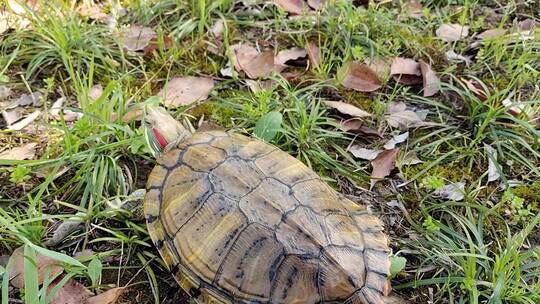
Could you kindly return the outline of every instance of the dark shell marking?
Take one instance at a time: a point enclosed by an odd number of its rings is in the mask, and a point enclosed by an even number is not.
[[[197,132],[188,140],[162,157],[150,175],[147,186],[148,190],[144,205],[150,236],[181,287],[202,303],[359,303],[380,304],[388,291],[389,262],[387,240],[379,220],[367,212],[364,208],[345,198],[326,184],[311,170],[290,155],[268,144],[240,135],[217,131]]]

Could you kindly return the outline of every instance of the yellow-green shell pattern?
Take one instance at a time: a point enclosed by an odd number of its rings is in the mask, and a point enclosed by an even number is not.
[[[198,303],[359,303],[380,304],[388,291],[389,261],[387,239],[379,220],[367,212],[366,208],[355,203],[335,191],[314,172],[297,159],[269,144],[241,135],[220,131],[198,132],[158,159],[158,164],[151,173],[147,185],[144,208],[150,236],[165,262],[182,288],[192,295]]]

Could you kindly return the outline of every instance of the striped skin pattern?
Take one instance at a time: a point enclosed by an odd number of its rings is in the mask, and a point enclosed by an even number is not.
[[[148,180],[144,207],[150,236],[181,287],[189,293],[200,303],[352,303],[380,304],[389,291],[388,277],[390,264],[388,256],[387,238],[378,219],[368,213],[365,207],[356,204],[338,193],[320,179],[318,175],[295,158],[269,144],[240,135],[218,131],[198,132],[159,159]]]

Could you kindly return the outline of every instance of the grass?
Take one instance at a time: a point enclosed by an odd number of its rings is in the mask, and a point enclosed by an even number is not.
[[[285,11],[262,1],[255,1],[247,7],[234,0],[144,1],[124,1],[125,15],[112,1],[103,3],[105,11],[117,14],[116,26],[77,15],[72,1],[40,1],[41,8],[18,17],[27,21],[29,28],[19,27],[0,34],[0,84],[9,86],[16,96],[31,91],[46,95],[39,124],[48,131],[34,133],[0,130],[0,144],[16,145],[38,142],[38,158],[20,161],[0,160],[0,255],[10,255],[18,246],[24,246],[26,280],[24,290],[8,290],[8,266],[0,264],[3,304],[12,299],[29,303],[47,303],[52,297],[46,290],[53,277],[40,287],[36,279],[35,254],[44,254],[61,262],[65,274],[58,288],[73,277],[95,292],[109,289],[112,285],[139,284],[125,298],[129,302],[141,295],[144,303],[174,302],[170,295],[177,287],[150,241],[140,208],[132,208],[130,194],[143,186],[154,161],[155,151],[148,126],[136,120],[126,122],[121,118],[132,108],[157,102],[153,97],[169,79],[177,75],[214,76],[219,82],[206,103],[169,110],[175,117],[191,121],[208,120],[239,133],[254,135],[257,122],[271,110],[282,114],[281,130],[270,142],[302,161],[347,195],[376,198],[371,207],[384,220],[394,256],[406,257],[407,265],[392,281],[395,293],[416,302],[451,303],[540,303],[540,185],[540,131],[539,127],[540,91],[536,82],[540,73],[540,35],[538,28],[525,39],[510,34],[472,46],[475,37],[448,44],[435,37],[435,30],[445,22],[470,26],[470,34],[497,27],[510,30],[525,18],[539,18],[537,1],[423,1],[423,17],[414,18],[402,13],[401,7],[406,1],[384,1],[362,9],[345,0],[334,0],[313,15],[288,18]],[[277,74],[267,78],[274,83],[268,89],[252,92],[241,77],[225,78],[219,73],[231,59],[230,45],[245,41],[262,49],[270,48],[277,51],[314,42],[321,48],[321,65],[289,80]],[[442,90],[436,97],[421,97],[420,89],[399,84],[388,77],[380,90],[370,94],[349,91],[340,84],[339,69],[347,61],[399,56],[429,61],[442,79]],[[428,111],[427,124],[409,129],[409,139],[401,145],[395,172],[368,192],[370,163],[353,157],[346,148],[354,143],[370,148],[381,148],[387,139],[404,130],[393,129],[386,121],[386,111],[392,102],[404,102],[409,108]],[[373,139],[345,132],[339,124],[340,114],[324,105],[325,100],[342,100],[374,114],[363,122],[382,133],[386,139]],[[116,34],[126,24],[148,25],[158,32],[158,49],[152,54],[125,52]],[[58,97],[66,97],[65,108],[85,114],[75,122],[53,119],[47,112]],[[57,225],[75,216],[82,222],[81,228],[66,235],[58,245],[45,246]],[[447,201],[436,194],[442,185],[465,182],[463,201]],[[445,59],[449,48],[460,54],[476,56],[469,65]],[[222,47],[209,31],[219,19],[225,22]],[[412,152],[424,162],[418,165],[407,165],[402,158]],[[501,178],[496,181],[487,180],[490,158]],[[103,86],[102,96],[93,101],[90,93],[95,83]],[[226,51],[218,55],[207,50],[210,45]],[[469,87],[465,81],[475,81],[477,89]],[[486,144],[497,152],[497,157],[487,151]],[[174,44],[166,47],[167,36]]]

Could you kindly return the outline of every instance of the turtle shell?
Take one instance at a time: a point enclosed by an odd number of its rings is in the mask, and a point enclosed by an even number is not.
[[[182,288],[202,303],[381,303],[388,292],[389,263],[387,240],[379,220],[367,212],[366,208],[351,201],[332,189],[314,172],[298,160],[272,145],[240,135],[220,131],[198,132],[174,149],[161,157],[149,177],[144,206],[150,236],[165,262]]]

